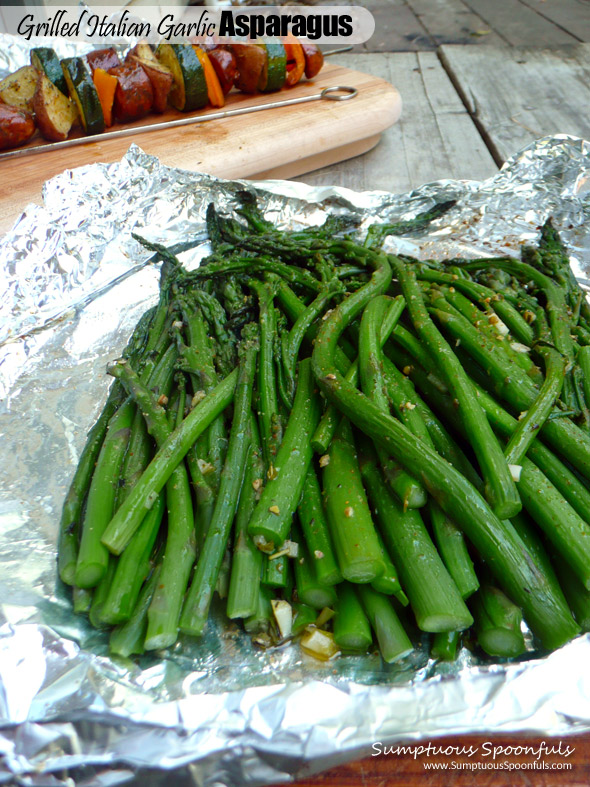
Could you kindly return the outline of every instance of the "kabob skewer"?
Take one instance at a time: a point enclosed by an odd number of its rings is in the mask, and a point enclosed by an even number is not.
[[[95,50],[83,56],[60,60],[52,48],[38,48],[31,50],[31,65],[23,67],[0,82],[0,151],[17,148],[29,141],[38,130],[47,142],[73,144],[92,135],[133,133],[133,129],[107,130],[119,123],[132,123],[143,119],[151,113],[163,113],[170,107],[182,112],[193,112],[210,106],[222,109],[227,95],[233,88],[249,94],[275,92],[295,85],[305,76],[311,80],[320,72],[325,58],[318,47],[290,36],[285,39],[267,39],[255,43],[224,45],[211,38],[199,43],[180,44],[161,43],[155,50],[147,43],[141,42],[127,52],[123,62],[114,48]],[[183,125],[183,122],[171,121],[170,125]],[[85,137],[75,133],[81,127]],[[152,124],[157,129],[165,124]]]

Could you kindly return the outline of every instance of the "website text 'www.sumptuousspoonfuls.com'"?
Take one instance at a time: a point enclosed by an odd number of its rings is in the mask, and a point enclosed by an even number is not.
[[[549,744],[544,741],[534,745],[519,744],[509,745],[485,741],[479,744],[455,745],[440,745],[429,743],[414,745],[385,745],[379,741],[372,744],[372,756],[383,755],[411,756],[414,760],[421,759],[424,770],[441,771],[484,771],[488,770],[507,771],[567,771],[572,769],[572,763],[566,760],[575,752],[575,747],[560,741]]]

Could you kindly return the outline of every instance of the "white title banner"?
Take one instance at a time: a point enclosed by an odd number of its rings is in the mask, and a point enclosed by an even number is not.
[[[9,33],[36,44],[46,39],[62,38],[73,41],[84,41],[97,45],[110,45],[144,39],[154,44],[164,40],[176,44],[213,35],[222,43],[293,35],[302,40],[320,44],[358,44],[369,40],[374,32],[375,24],[372,14],[362,6],[261,6],[205,8],[201,6],[142,6],[133,10],[116,6],[0,6],[0,32]]]

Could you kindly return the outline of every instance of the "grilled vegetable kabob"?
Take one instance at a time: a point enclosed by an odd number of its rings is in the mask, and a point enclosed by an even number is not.
[[[224,107],[226,95],[234,86],[245,92],[270,92],[295,85],[305,75],[310,79],[320,71],[324,57],[314,44],[302,44],[292,37],[283,42],[279,39],[223,47],[210,38],[201,44],[160,44],[155,52],[149,44],[141,42],[128,52],[123,63],[113,48],[92,51],[84,57],[65,58],[61,62],[52,48],[42,47],[31,50],[31,64],[0,81],[0,150],[18,146],[32,137],[37,126],[45,139],[53,142],[65,140],[78,121],[86,134],[100,134],[115,121],[127,123],[142,119],[152,111],[162,113],[170,106],[182,111],[195,111],[210,104],[214,107]]]

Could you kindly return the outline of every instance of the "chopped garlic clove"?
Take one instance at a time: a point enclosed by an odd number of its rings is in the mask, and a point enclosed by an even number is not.
[[[287,601],[283,600],[272,599],[271,602],[273,613],[282,638],[286,638],[291,635],[293,618],[293,613],[291,605]]]
[[[517,342],[511,342],[510,347],[516,352],[524,354],[530,352],[531,348],[521,343]]]
[[[522,465],[510,464],[508,465],[512,478],[515,482],[519,482],[520,480],[522,469]]]
[[[301,639],[301,646],[305,653],[323,661],[328,661],[340,652],[334,641],[332,633],[323,631],[310,625],[306,630]]]

